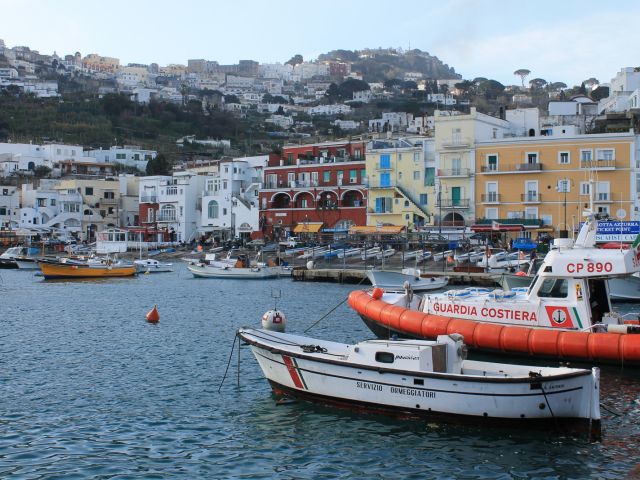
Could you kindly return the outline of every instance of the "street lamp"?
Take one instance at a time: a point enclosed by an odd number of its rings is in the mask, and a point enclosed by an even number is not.
[[[564,210],[564,222],[563,229],[559,230],[559,234],[560,238],[568,238],[567,219],[567,193],[570,185],[571,179],[564,178],[559,181],[557,192],[563,192],[564,194],[563,204]]]

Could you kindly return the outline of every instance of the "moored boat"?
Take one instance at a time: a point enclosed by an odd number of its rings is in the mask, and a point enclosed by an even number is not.
[[[419,269],[411,268],[406,268],[401,271],[383,270],[378,270],[374,269],[365,271],[367,277],[373,286],[382,288],[388,291],[401,291],[405,289],[408,284],[413,292],[417,292],[441,289],[447,285],[449,280],[448,276],[431,276],[423,275]]]
[[[226,264],[208,264],[204,263],[194,264],[190,264],[186,267],[195,277],[206,278],[224,278],[247,279],[266,279],[280,277],[281,266],[270,266],[254,264],[252,265],[247,256],[243,254],[238,255],[234,265]]]
[[[404,417],[436,419],[458,423],[466,422],[485,425],[543,428],[555,428],[573,433],[588,433],[593,439],[600,436],[599,370],[524,366],[467,360],[462,335],[440,335],[436,341],[404,340],[370,340],[351,345],[259,329],[242,328],[237,333],[249,345],[274,393],[330,405]]]
[[[375,299],[370,293],[357,291],[350,293],[349,304],[378,336],[394,334],[414,338],[434,338],[439,334],[459,333],[464,335],[470,348],[535,356],[625,364],[640,364],[640,327],[638,320],[625,318],[614,312],[611,306],[607,279],[628,275],[640,270],[640,236],[629,251],[595,249],[596,220],[592,218],[584,224],[575,242],[568,239],[556,239],[554,247],[546,256],[529,289],[512,290],[466,289],[436,294],[414,295],[410,292],[402,293],[377,293]]]
[[[45,279],[68,278],[95,278],[124,277],[133,276],[137,273],[136,268],[133,264],[127,264],[108,259],[101,261],[84,262],[74,261],[39,261],[38,264]]]
[[[148,259],[137,259],[133,262],[137,269],[138,273],[152,273],[171,272],[173,271],[173,267],[172,263],[161,262],[155,259],[146,258]]]

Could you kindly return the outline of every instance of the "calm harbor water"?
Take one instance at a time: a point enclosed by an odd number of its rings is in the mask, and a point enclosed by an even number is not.
[[[45,281],[26,271],[0,271],[0,478],[244,478],[308,479],[337,478],[622,478],[640,462],[640,369],[602,368],[602,389],[604,441],[595,444],[542,432],[500,431],[390,419],[344,412],[302,403],[276,407],[269,388],[248,348],[242,348],[238,388],[237,361],[235,354],[227,379],[218,394],[237,326],[258,326],[262,313],[273,306],[272,290],[282,290],[278,305],[288,316],[288,331],[300,333],[343,299],[354,286],[293,282],[289,279],[252,281],[193,279],[182,264],[175,273],[92,281]],[[313,336],[350,343],[372,336],[359,318],[344,304],[309,332]],[[159,325],[146,324],[144,314],[156,303],[162,316]]]

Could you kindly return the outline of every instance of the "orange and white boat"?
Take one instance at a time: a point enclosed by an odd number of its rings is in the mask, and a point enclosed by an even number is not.
[[[64,259],[61,261],[44,261],[38,262],[40,268],[45,279],[68,278],[93,278],[116,277],[124,277],[136,275],[137,270],[135,265],[106,259],[97,261],[81,262]]]
[[[628,320],[611,309],[608,280],[640,271],[640,234],[630,249],[607,250],[595,248],[596,218],[592,215],[581,229],[575,241],[568,239],[556,239],[553,248],[546,256],[536,276],[528,288],[505,290],[470,288],[435,294],[416,295],[409,291],[390,293],[375,289],[371,292],[355,291],[350,294],[349,303],[376,335],[387,338],[393,335],[422,339],[434,339],[439,335],[458,333],[463,335],[465,343],[471,348],[495,352],[552,358],[640,365],[640,327],[638,319]]]

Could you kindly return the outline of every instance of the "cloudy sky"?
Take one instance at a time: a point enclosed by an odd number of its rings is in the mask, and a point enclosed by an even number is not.
[[[116,57],[123,63],[185,63],[190,58],[201,58],[234,64],[240,59],[252,59],[261,62],[284,62],[299,52],[307,61],[333,49],[356,49],[382,47],[418,48],[438,57],[467,79],[483,76],[508,84],[520,83],[512,73],[519,68],[531,69],[531,76],[574,85],[591,76],[607,83],[622,67],[639,65],[640,25],[640,2],[633,0],[602,1],[538,0],[534,2],[502,0],[329,0],[309,2],[305,0],[243,0],[239,1],[189,0],[174,1],[160,0],[0,0],[0,36],[8,46],[25,45],[44,53],[68,54],[77,51]]]

